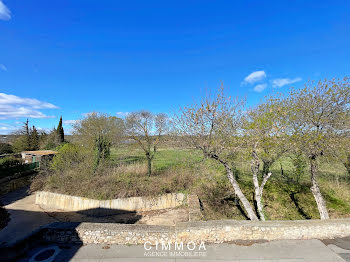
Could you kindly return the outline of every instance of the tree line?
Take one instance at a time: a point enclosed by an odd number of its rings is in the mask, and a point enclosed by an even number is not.
[[[57,128],[53,128],[50,132],[46,132],[43,130],[38,130],[34,125],[30,126],[28,119],[24,122],[22,128],[14,133],[14,135],[16,138],[12,144],[12,145],[4,143],[0,146],[1,153],[8,153],[26,151],[33,151],[41,149],[54,149],[65,142],[64,128],[63,127],[62,117],[61,115]]]

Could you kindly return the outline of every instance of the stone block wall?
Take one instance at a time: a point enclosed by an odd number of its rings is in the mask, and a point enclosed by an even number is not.
[[[241,221],[228,220],[214,221],[186,222],[177,224],[176,226],[124,225],[120,224],[96,223],[56,223],[49,226],[42,232],[42,238],[46,241],[61,243],[74,243],[85,244],[89,243],[100,244],[143,244],[147,241],[153,244],[159,243],[192,242],[221,243],[239,240],[267,240],[296,239],[323,239],[350,236],[350,219],[335,219],[325,221],[317,220],[295,221],[267,221],[263,222]]]

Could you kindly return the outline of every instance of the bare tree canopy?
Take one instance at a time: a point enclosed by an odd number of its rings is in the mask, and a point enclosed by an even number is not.
[[[230,97],[225,97],[223,89],[222,87],[216,98],[207,97],[200,102],[180,109],[180,113],[175,118],[175,123],[178,135],[193,147],[202,150],[206,155],[214,154],[219,156],[226,153],[226,154],[235,150],[235,136],[239,135],[239,129],[241,125],[241,120],[244,101],[237,99],[233,99]]]
[[[152,172],[152,161],[155,155],[157,147],[160,141],[162,136],[168,131],[169,125],[168,126],[169,120],[166,114],[161,113],[157,114],[154,114],[148,111],[141,111],[128,114],[125,120],[126,131],[128,136],[137,142],[140,147],[144,152],[148,163],[148,175],[150,176]]]
[[[234,99],[225,96],[223,86],[215,98],[208,97],[199,102],[187,107],[182,108],[179,115],[175,117],[175,125],[178,131],[179,136],[195,148],[200,149],[205,156],[215,160],[222,164],[225,168],[228,179],[248,216],[252,220],[258,219],[251,205],[243,193],[233,174],[233,172],[228,162],[228,155],[240,149],[241,147],[241,121],[244,102],[238,99]]]
[[[348,78],[341,80],[324,80],[317,83],[311,82],[306,85],[304,89],[298,90],[292,90],[288,98],[284,101],[288,106],[289,129],[291,136],[291,140],[292,146],[300,149],[306,155],[309,160],[310,164],[311,181],[312,185],[311,189],[318,207],[321,219],[328,219],[329,217],[325,202],[322,195],[317,181],[318,171],[318,165],[317,160],[323,156],[333,156],[338,153],[342,145],[341,141],[345,137],[349,137],[350,95],[350,83]]]
[[[248,148],[250,148],[252,158],[251,165],[256,205],[260,220],[265,220],[265,216],[263,210],[262,198],[264,187],[268,180],[271,176],[270,167],[286,150],[285,144],[286,136],[286,121],[284,107],[282,103],[277,99],[271,97],[266,102],[259,105],[255,108],[248,111],[243,125],[244,135]],[[263,163],[261,184],[259,184],[259,170],[261,162]]]

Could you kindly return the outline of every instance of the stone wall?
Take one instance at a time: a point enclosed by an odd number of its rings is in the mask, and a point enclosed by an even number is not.
[[[67,211],[81,211],[91,215],[95,215],[114,214],[133,211],[146,211],[173,208],[180,206],[188,202],[186,195],[181,193],[166,194],[155,197],[135,197],[106,200],[97,200],[74,196],[41,191],[36,193],[36,204],[37,204],[45,208],[52,208]]]
[[[227,220],[221,221],[208,221],[180,223],[175,226],[159,226],[137,225],[131,225],[100,223],[55,223],[47,227],[42,233],[42,240],[58,243],[74,243],[85,244],[89,243],[102,244],[142,244],[148,241],[153,244],[164,242],[169,243],[182,242],[187,243],[192,241],[196,243],[204,242],[209,243],[221,243],[239,240],[270,240],[293,239],[323,239],[350,236],[350,219],[336,219],[326,221],[316,220],[294,221],[270,221],[260,222]]]

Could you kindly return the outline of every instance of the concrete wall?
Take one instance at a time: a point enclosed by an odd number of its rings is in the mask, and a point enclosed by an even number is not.
[[[192,241],[196,243],[204,242],[209,243],[221,243],[239,240],[270,240],[293,239],[323,239],[350,236],[350,219],[327,220],[326,221],[316,220],[294,221],[272,221],[260,222],[227,220],[219,221],[212,221],[190,222],[180,223],[175,226],[160,226],[134,225],[99,223],[55,223],[47,227],[42,233],[42,239],[52,242],[59,243],[67,243],[124,244],[142,244],[148,241],[153,244],[164,242],[169,243],[182,242],[187,243]]]
[[[166,194],[156,197],[135,197],[106,200],[97,200],[74,196],[41,191],[36,193],[36,204],[37,204],[45,208],[51,208],[69,211],[83,211],[92,215],[102,215],[108,213],[121,213],[129,211],[146,211],[170,208],[174,208],[187,203],[186,195],[180,193]]]

